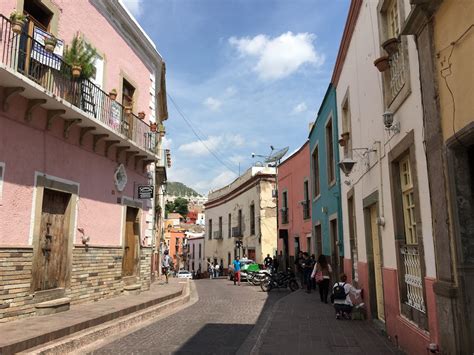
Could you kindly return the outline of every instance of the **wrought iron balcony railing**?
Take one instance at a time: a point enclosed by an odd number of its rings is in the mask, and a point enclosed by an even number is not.
[[[13,32],[11,22],[0,13],[0,63],[5,67],[26,77],[42,87],[51,95],[66,101],[78,108],[91,119],[100,122],[114,132],[135,143],[138,147],[154,153],[156,142],[156,134],[150,130],[150,126],[132,113],[128,113],[122,105],[108,96],[105,92],[91,81],[86,79],[74,79],[72,75],[72,68],[56,54],[48,52],[42,44],[24,32],[20,34]]]
[[[232,227],[232,237],[235,238],[239,238],[243,236],[242,231],[240,227]]]

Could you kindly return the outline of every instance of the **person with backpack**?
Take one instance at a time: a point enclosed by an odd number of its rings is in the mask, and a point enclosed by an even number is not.
[[[330,281],[332,270],[331,265],[327,261],[326,256],[321,254],[318,259],[318,260],[313,269],[311,276],[312,279],[313,277],[318,285],[320,296],[321,302],[328,303],[328,297]]]
[[[167,250],[164,251],[164,256],[162,260],[162,274],[164,274],[166,278],[166,282],[168,285],[168,279],[170,268],[172,264],[172,260],[170,256],[169,255],[169,251]]]
[[[340,278],[340,282],[336,282],[333,287],[333,292],[330,300],[334,303],[334,307],[336,312],[336,319],[350,319],[353,306],[351,296],[358,298],[361,294],[362,290],[357,289],[347,282],[347,274],[341,274]]]

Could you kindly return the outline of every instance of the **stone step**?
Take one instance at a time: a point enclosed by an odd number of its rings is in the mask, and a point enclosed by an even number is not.
[[[37,315],[48,315],[65,311],[69,310],[70,306],[70,303],[71,299],[67,297],[62,297],[64,298],[60,298],[39,303],[35,304],[36,312]]]

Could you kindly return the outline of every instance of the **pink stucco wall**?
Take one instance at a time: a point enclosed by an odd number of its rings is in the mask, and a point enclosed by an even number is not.
[[[103,90],[107,93],[114,88],[119,92],[116,100],[121,101],[121,88],[120,73],[124,74],[136,87],[136,103],[134,107],[134,114],[143,110],[146,114],[146,122],[150,118],[151,112],[149,106],[150,100],[151,72],[120,35],[88,0],[52,0],[54,4],[59,7],[61,12],[58,23],[58,30],[57,37],[64,40],[67,45],[78,31],[83,34],[84,38],[97,49],[98,53],[104,58],[105,62]],[[17,0],[1,0],[0,5],[0,11],[6,18],[15,9]]]
[[[303,206],[300,202],[304,200],[304,182],[306,178],[310,182],[309,153],[309,144],[307,141],[301,148],[278,167],[278,180],[279,202],[279,210],[282,206],[282,195],[283,191],[288,191],[288,207],[289,209],[288,224],[282,224],[281,215],[281,211],[279,211],[279,229],[288,229],[288,239],[289,255],[294,257],[294,237],[298,235],[300,242],[300,250],[304,251],[308,250],[306,236],[312,232],[311,221],[311,213],[308,219],[303,219]],[[283,249],[283,240],[278,238],[278,253]],[[311,193],[310,187],[309,185],[309,193]],[[313,245],[312,250],[315,250]]]
[[[5,163],[3,195],[0,207],[0,245],[28,245],[35,175],[35,171],[80,184],[77,218],[77,228],[84,228],[85,232],[91,239],[91,245],[120,245],[121,240],[122,216],[123,206],[117,203],[117,198],[124,196],[133,198],[133,182],[143,184],[148,182],[140,167],[135,171],[131,161],[127,168],[128,182],[125,190],[121,193],[116,190],[114,183],[114,172],[118,164],[114,159],[115,155],[114,147],[109,153],[109,158],[104,156],[104,143],[98,143],[96,154],[92,150],[92,135],[86,135],[82,146],[79,145],[79,128],[73,128],[68,139],[63,138],[63,122],[59,119],[53,125],[51,131],[45,131],[46,111],[40,108],[34,109],[32,123],[26,123],[23,119],[27,100],[17,96],[11,103],[8,112],[0,112],[0,161]],[[142,236],[144,236],[145,216],[145,208],[142,217]],[[76,243],[80,243],[80,234],[76,231]],[[4,95],[0,89],[0,98]]]

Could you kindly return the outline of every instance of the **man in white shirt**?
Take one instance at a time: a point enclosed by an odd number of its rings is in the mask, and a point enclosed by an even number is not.
[[[171,256],[170,258],[169,253],[167,249],[166,251],[165,249],[164,254],[162,261],[162,274],[164,274],[166,278],[166,283],[168,283],[168,276],[170,268],[171,260]]]
[[[351,296],[358,298],[360,297],[362,290],[357,289],[347,282],[347,277],[345,273],[340,276],[340,282],[336,282],[333,287],[333,292],[332,296],[336,313],[336,319],[347,318],[345,319],[350,319],[351,312],[353,307]]]

